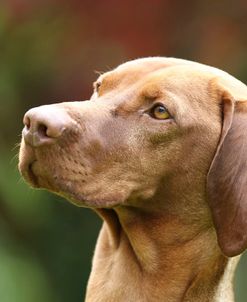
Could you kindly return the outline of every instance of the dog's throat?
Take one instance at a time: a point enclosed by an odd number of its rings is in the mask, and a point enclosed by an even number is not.
[[[112,246],[112,247],[116,248],[119,246],[121,233],[122,230],[118,215],[113,209],[98,208],[100,209],[95,209],[96,213],[100,216],[107,225],[107,227],[109,232],[110,242]]]

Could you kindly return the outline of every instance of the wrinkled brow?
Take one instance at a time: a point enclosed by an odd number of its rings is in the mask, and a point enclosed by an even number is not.
[[[161,97],[162,95],[161,88],[156,85],[149,84],[145,86],[140,90],[139,97],[145,101],[152,102]]]
[[[126,100],[120,103],[114,111],[115,115],[126,116],[131,113],[138,111],[140,108],[144,108],[148,109],[148,107],[151,107],[154,102],[164,97],[159,88],[156,88],[152,87],[155,89],[145,88],[139,90],[136,86],[136,90],[134,87],[133,91],[129,91],[126,95]]]

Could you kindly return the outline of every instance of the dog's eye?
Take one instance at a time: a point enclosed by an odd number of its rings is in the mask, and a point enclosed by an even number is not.
[[[151,116],[154,118],[162,120],[162,119],[164,120],[165,119],[169,119],[170,117],[170,115],[168,111],[163,105],[159,104],[157,105],[156,105],[152,108],[151,112]]]

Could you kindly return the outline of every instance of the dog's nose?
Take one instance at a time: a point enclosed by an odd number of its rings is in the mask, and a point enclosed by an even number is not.
[[[25,115],[23,121],[24,122],[23,137],[26,143],[34,147],[38,147],[43,145],[47,145],[55,143],[62,134],[68,125],[68,120],[70,119],[66,111],[62,110],[58,108],[47,105],[48,106],[42,106],[29,110]]]

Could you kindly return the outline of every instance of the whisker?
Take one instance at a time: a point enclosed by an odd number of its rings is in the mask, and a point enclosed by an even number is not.
[[[22,183],[23,185],[25,183],[24,179],[20,176],[17,182],[18,185]]]
[[[19,154],[18,153],[14,155],[10,160],[10,164],[12,165],[18,158]]]
[[[14,151],[21,146],[21,143],[16,143],[12,149],[11,148],[12,153]]]
[[[106,65],[107,71],[111,71],[113,69],[108,65]]]
[[[100,76],[101,75],[105,73],[104,71],[100,71],[94,70],[94,73]]]

